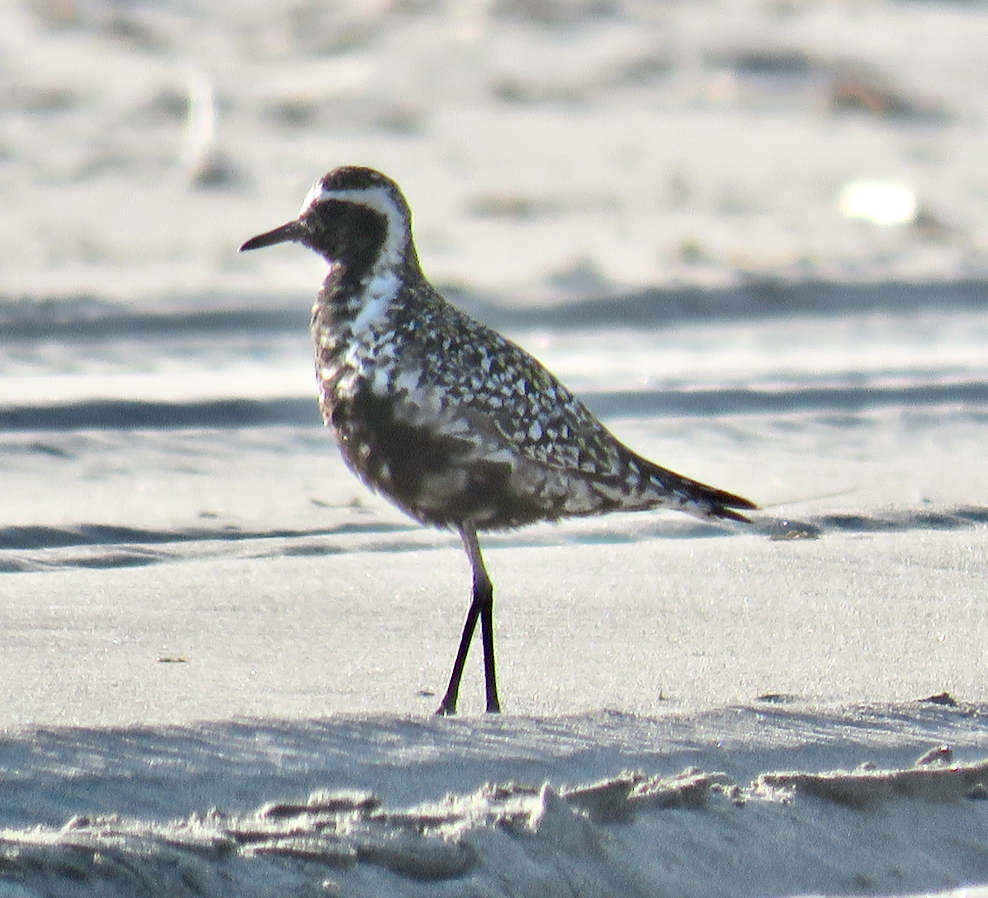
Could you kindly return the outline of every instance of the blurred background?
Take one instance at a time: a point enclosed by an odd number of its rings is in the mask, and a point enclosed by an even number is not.
[[[978,280],[988,274],[988,52],[988,5],[978,0],[491,0],[347,0],[274,3],[256,0],[9,0],[0,10],[0,322],[26,313],[24,300],[86,298],[126,304],[190,297],[310,295],[323,270],[319,259],[288,250],[238,258],[239,242],[294,216],[309,185],[333,166],[351,162],[379,167],[399,181],[411,201],[423,264],[431,278],[513,304],[620,293],[646,284],[720,288],[747,282]]]

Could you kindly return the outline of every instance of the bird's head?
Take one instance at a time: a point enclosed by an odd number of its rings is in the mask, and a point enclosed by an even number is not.
[[[257,249],[285,242],[298,242],[317,252],[333,264],[338,264],[354,271],[371,272],[399,266],[414,258],[409,207],[397,184],[376,170],[364,167],[347,166],[334,169],[315,183],[305,198],[297,218],[281,226],[251,238],[240,247],[241,252]]]

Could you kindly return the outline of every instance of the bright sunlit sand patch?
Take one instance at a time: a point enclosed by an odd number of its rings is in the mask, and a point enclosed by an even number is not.
[[[838,207],[843,217],[868,221],[875,224],[886,226],[909,224],[915,221],[918,209],[917,200],[912,190],[905,185],[893,182],[871,181],[857,181],[849,184],[842,190],[838,199]]]

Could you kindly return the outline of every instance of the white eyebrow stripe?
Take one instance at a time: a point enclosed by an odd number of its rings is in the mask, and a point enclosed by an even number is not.
[[[329,192],[325,190],[321,179],[312,186],[306,195],[301,206],[298,217],[300,218],[325,195]]]
[[[321,180],[316,182],[305,197],[299,215],[299,219],[307,214],[319,203],[334,200],[362,205],[384,216],[388,222],[386,239],[380,256],[373,270],[377,273],[400,264],[403,258],[405,246],[410,238],[409,225],[398,201],[387,187],[379,186],[364,188],[339,190],[327,189]]]

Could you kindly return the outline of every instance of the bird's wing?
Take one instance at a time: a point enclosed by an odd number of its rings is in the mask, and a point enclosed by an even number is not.
[[[701,517],[747,521],[745,517],[731,509],[755,509],[755,504],[741,496],[704,484],[663,467],[637,454],[617,439],[559,380],[526,352],[508,341],[501,347],[508,360],[526,373],[522,382],[517,384],[511,403],[491,404],[491,396],[481,391],[471,408],[474,428],[499,433],[505,444],[527,461],[551,469],[567,481],[577,493],[591,489],[595,509],[671,506]]]
[[[624,445],[541,363],[516,344],[464,315],[455,320],[450,331],[435,333],[435,357],[444,359],[442,367],[434,372],[433,399],[456,424],[453,428],[474,444],[480,458],[509,460],[535,482],[545,480],[560,497],[570,491],[576,498],[563,514],[594,513],[612,508],[644,508],[667,505],[705,517],[741,518],[729,509],[755,507],[748,500],[686,478],[641,457]]]
[[[558,469],[602,474],[619,472],[623,446],[556,377],[524,349],[485,326],[462,315],[452,333],[435,333],[435,357],[444,359],[442,370],[435,372],[437,388],[449,397],[449,408],[468,412],[473,423],[491,438],[501,440],[506,448],[531,461]]]

